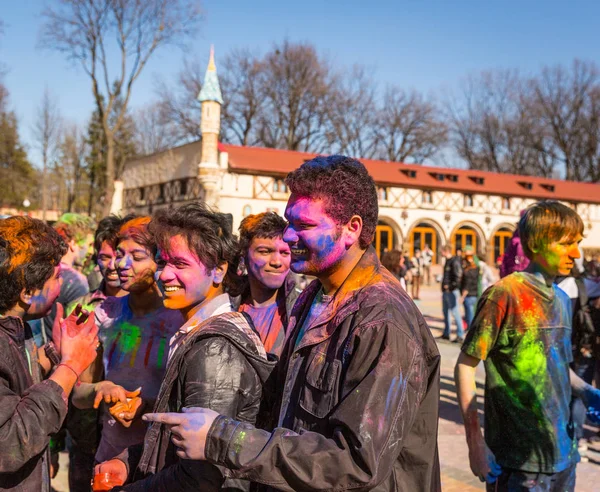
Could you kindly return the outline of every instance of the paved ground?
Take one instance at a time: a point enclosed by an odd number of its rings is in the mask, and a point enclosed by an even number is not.
[[[442,476],[442,491],[447,492],[469,492],[485,490],[482,484],[470,472],[468,461],[468,454],[460,412],[457,405],[453,375],[453,370],[459,351],[459,345],[446,342],[438,343],[442,359],[440,405],[439,438],[438,437]],[[600,445],[596,444],[588,453],[590,461],[578,464],[577,481],[577,492],[589,492],[600,491]],[[441,296],[438,285],[430,287],[424,287],[421,293],[421,300],[415,301],[424,314],[435,336],[441,335],[442,331]],[[61,457],[61,471],[52,484],[57,492],[68,492],[66,476],[67,456],[63,453]],[[484,376],[483,367],[478,367],[478,385],[483,388]],[[591,436],[594,429],[590,428],[587,433]]]

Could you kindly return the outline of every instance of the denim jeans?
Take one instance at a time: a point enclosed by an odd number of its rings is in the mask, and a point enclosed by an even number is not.
[[[572,466],[563,471],[552,474],[548,474],[536,473],[518,470],[504,469],[495,483],[485,485],[487,492],[572,492],[575,490],[576,476],[576,464]]]
[[[477,303],[477,296],[466,296],[464,300],[465,315],[465,319],[467,324],[467,328],[469,328],[473,320],[475,312],[475,308]]]
[[[451,328],[450,313],[454,319],[457,326],[457,336],[461,338],[464,337],[464,332],[461,313],[460,312],[460,293],[459,289],[454,289],[456,290],[443,292],[443,304],[444,326],[444,336],[449,337],[451,332]]]
[[[578,357],[571,365],[574,372],[588,384],[592,383],[596,366],[596,360],[593,356],[588,358],[582,357]],[[583,429],[586,419],[587,409],[583,402],[580,398],[573,397],[571,410],[575,427],[575,436],[578,440],[583,438],[584,431]]]

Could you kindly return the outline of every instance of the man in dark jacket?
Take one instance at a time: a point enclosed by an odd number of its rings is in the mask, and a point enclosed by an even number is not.
[[[295,275],[289,272],[291,255],[289,246],[282,238],[287,224],[285,220],[273,211],[247,216],[242,221],[239,229],[240,235],[240,252],[241,262],[247,272],[247,283],[240,297],[236,299],[239,304],[238,310],[249,315],[268,353],[280,356],[286,336],[286,329],[292,308],[300,292],[296,287]]]
[[[48,445],[52,434],[60,429],[67,413],[67,399],[78,377],[96,357],[97,331],[92,317],[73,313],[63,321],[62,305],[58,305],[56,322],[52,333],[54,341],[37,350],[28,320],[46,316],[58,297],[61,287],[60,260],[66,249],[61,237],[51,228],[41,221],[27,217],[12,217],[0,221],[0,443],[0,489],[20,492],[39,491],[46,492],[50,490],[50,465]],[[55,370],[47,380],[42,380],[44,375],[51,371],[53,365]]]
[[[155,411],[181,411],[183,407],[207,407],[240,421],[254,423],[259,409],[263,385],[275,364],[268,361],[263,345],[247,316],[233,311],[228,291],[236,282],[235,268],[229,269],[237,253],[237,243],[223,215],[211,212],[200,205],[189,205],[175,211],[160,211],[154,217],[150,226],[160,248],[159,257],[160,281],[166,308],[179,310],[187,320],[170,341],[169,360],[155,406]],[[171,492],[186,491],[249,490],[249,482],[242,480],[226,480],[221,470],[212,464],[204,463],[201,467],[179,459],[170,441],[171,435],[169,427],[156,423],[147,430],[143,447],[129,448],[116,459],[98,465],[97,473],[111,472],[123,481],[131,482],[119,489],[131,491],[166,490]],[[123,414],[136,405],[133,401],[122,404]]]
[[[207,409],[195,409],[185,414],[148,414],[144,419],[169,424],[180,456],[226,466],[230,477],[244,478],[286,491],[345,490],[412,491],[441,491],[437,447],[440,355],[423,317],[393,275],[380,265],[372,243],[377,224],[378,204],[374,182],[360,162],[343,156],[316,157],[288,175],[287,183],[292,193],[285,212],[289,223],[283,238],[292,248],[291,270],[318,277],[298,298],[291,316],[289,334],[277,372],[280,402],[277,428],[270,433]]]
[[[441,252],[445,260],[442,282],[442,292],[444,323],[444,331],[441,339],[450,340],[451,328],[451,323],[450,314],[454,317],[455,322],[457,326],[457,338],[453,341],[461,344],[464,340],[464,331],[460,309],[460,302],[461,294],[460,289],[462,277],[462,259],[457,255],[452,257],[452,247],[449,245],[443,245]]]

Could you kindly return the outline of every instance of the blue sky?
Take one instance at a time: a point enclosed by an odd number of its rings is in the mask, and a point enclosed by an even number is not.
[[[293,41],[310,41],[338,66],[349,66],[356,63],[370,67],[381,87],[389,83],[436,94],[456,86],[464,76],[487,69],[516,68],[525,73],[536,71],[545,64],[570,63],[575,57],[600,62],[600,2],[593,0],[370,0],[305,0],[301,2],[254,0],[203,0],[204,19],[200,33],[190,45],[190,55],[206,60],[210,44],[214,44],[218,68],[219,57],[235,47],[248,47],[264,52],[274,43],[287,38]],[[34,147],[31,129],[45,86],[57,97],[64,117],[69,121],[84,125],[93,108],[90,82],[80,68],[69,63],[62,55],[40,48],[38,40],[43,5],[53,0],[4,0],[0,16],[4,24],[4,32],[0,39],[0,62],[5,70],[4,82],[11,94],[11,105],[19,117],[21,138],[28,147],[31,160],[37,165],[39,156]],[[176,76],[184,55],[171,47],[156,54],[135,86],[132,108],[153,101],[156,76]]]

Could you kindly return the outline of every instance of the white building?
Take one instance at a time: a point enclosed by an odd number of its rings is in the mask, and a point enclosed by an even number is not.
[[[485,255],[488,261],[494,261],[502,254],[518,220],[520,211],[538,200],[549,199],[560,200],[577,210],[585,224],[583,251],[600,250],[600,185],[507,174],[434,167],[361,159],[378,185],[380,212],[380,220],[375,239],[377,250],[403,247],[411,253],[429,243],[435,254],[437,264],[441,245],[450,242],[456,250],[470,244]],[[128,212],[149,213],[158,208],[175,206],[201,199],[232,215],[236,230],[244,216],[271,210],[283,214],[289,193],[283,179],[288,173],[316,155],[301,152],[230,145],[218,142],[222,98],[212,51],[204,83],[199,99],[202,103],[202,140],[128,162],[123,173],[123,209]]]

